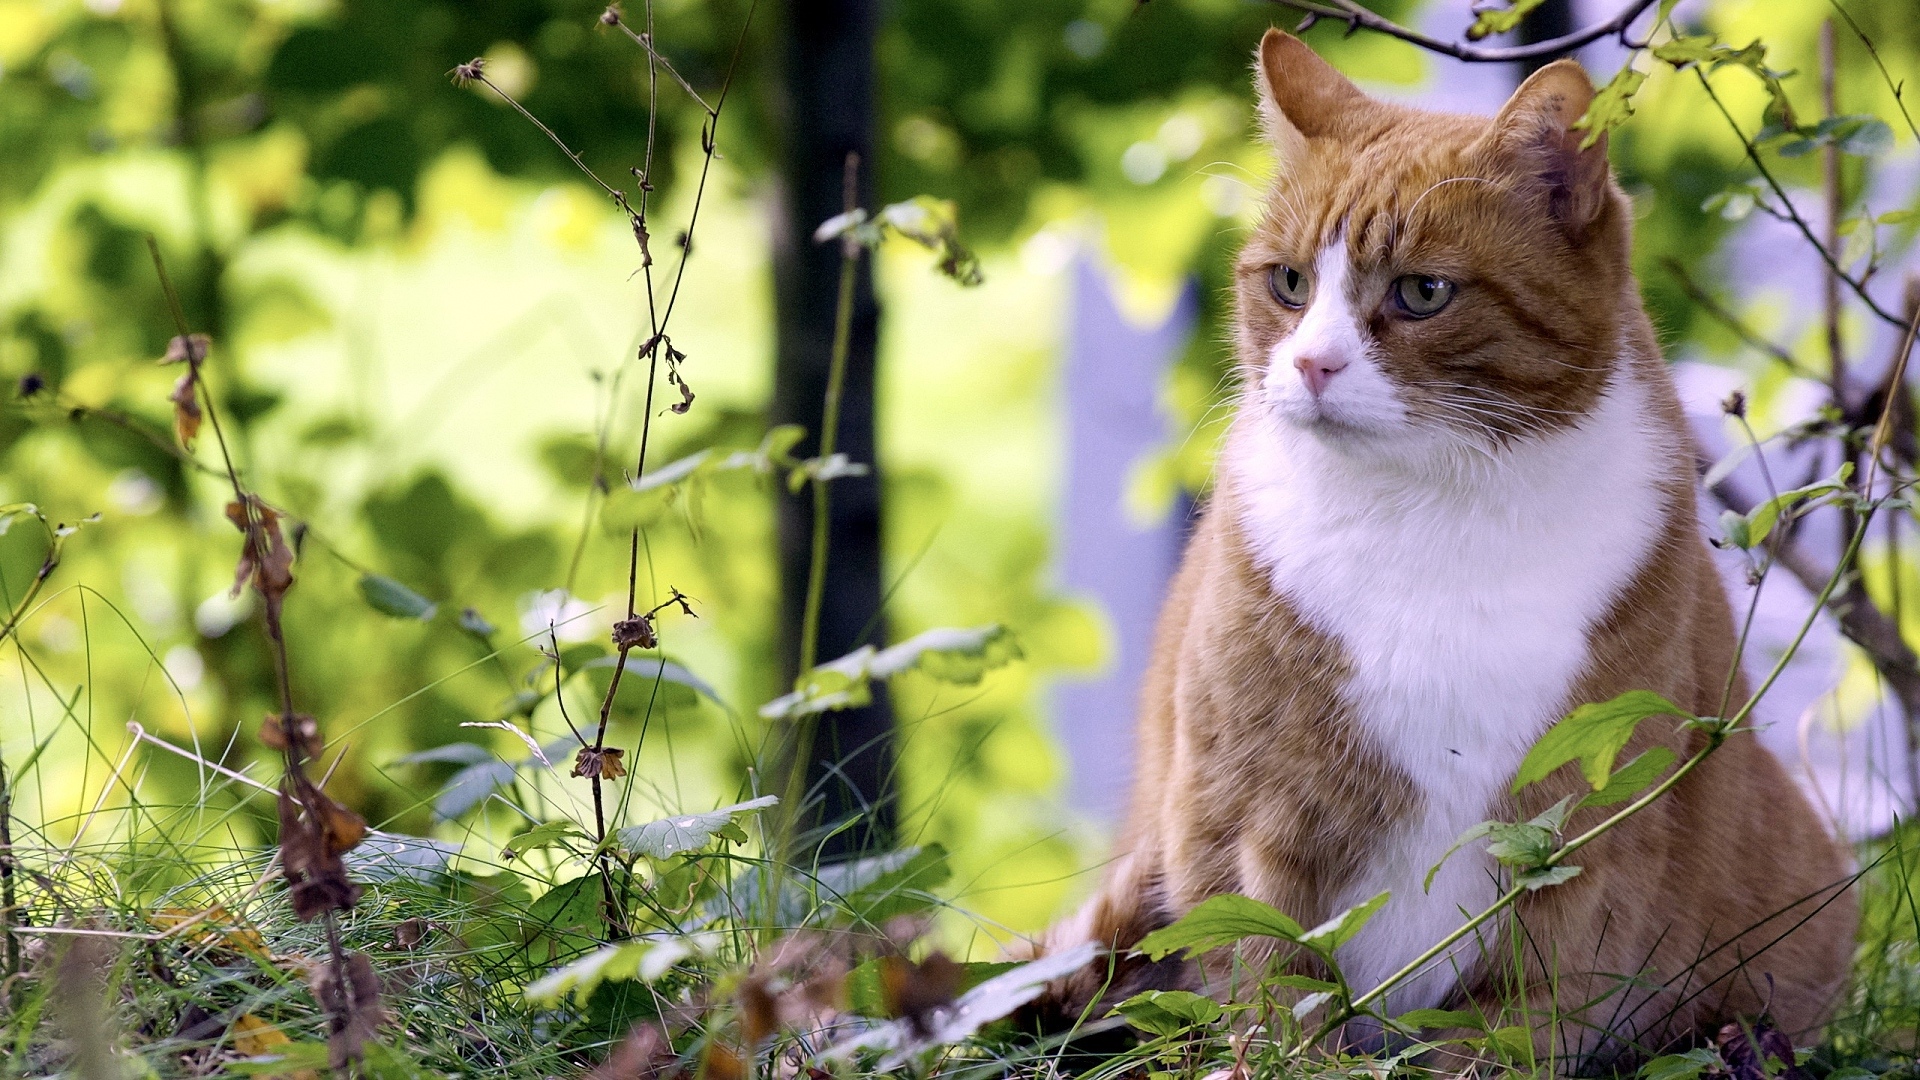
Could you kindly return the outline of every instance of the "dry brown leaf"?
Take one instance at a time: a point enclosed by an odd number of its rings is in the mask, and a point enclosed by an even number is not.
[[[340,856],[353,845],[338,846],[350,838],[356,844],[366,829],[362,820],[317,790],[304,776],[289,774],[282,786],[278,802],[282,862],[290,887],[291,903],[301,921],[310,921],[328,911],[350,908],[358,901],[362,889],[349,879]],[[325,821],[311,820],[305,808],[314,806]]]
[[[259,737],[264,746],[285,752],[291,746],[297,747],[301,760],[315,759],[320,755],[324,744],[315,718],[306,714],[296,713],[284,718],[278,714],[267,714],[259,730]]]
[[[230,595],[236,597],[250,581],[265,602],[270,630],[277,639],[279,632],[279,616],[285,593],[293,582],[293,553],[283,537],[278,512],[254,496],[248,494],[246,503],[237,501],[226,504],[226,515],[245,538]]]
[[[174,404],[174,425],[177,439],[184,448],[190,449],[203,420],[203,414],[196,395],[197,370],[190,370],[178,379],[167,399]]]

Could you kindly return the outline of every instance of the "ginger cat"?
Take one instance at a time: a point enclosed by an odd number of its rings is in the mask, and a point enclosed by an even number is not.
[[[1730,607],[1696,517],[1692,440],[1630,269],[1631,205],[1609,176],[1604,137],[1585,151],[1573,126],[1595,94],[1580,66],[1564,60],[1536,72],[1491,121],[1374,102],[1295,37],[1270,29],[1258,49],[1256,84],[1278,174],[1237,265],[1237,353],[1244,394],[1219,464],[1216,487],[1166,602],[1139,713],[1138,772],[1121,853],[1093,901],[1038,944],[1046,952],[1092,938],[1124,957],[1108,999],[1196,974],[1124,955],[1134,942],[1218,892],[1244,892],[1312,925],[1385,889],[1393,899],[1337,956],[1357,993],[1397,970],[1499,896],[1502,875],[1479,841],[1454,854],[1424,892],[1421,880],[1461,832],[1484,819],[1518,820],[1585,786],[1571,767],[1513,797],[1516,766],[1540,734],[1575,706],[1643,688],[1704,716],[1739,707],[1747,682],[1723,705],[1737,645]],[[1774,756],[1742,732],[1657,803],[1575,855],[1577,878],[1525,896],[1511,917],[1388,995],[1388,1011],[1526,1002],[1540,1051],[1560,1066],[1662,1052],[1732,1019],[1763,1014],[1804,1042],[1824,1021],[1847,975],[1857,914],[1845,857]],[[1660,741],[1685,758],[1705,737],[1654,717],[1618,760]],[[1056,988],[1070,1013],[1101,988],[1106,963]],[[1587,809],[1569,827],[1583,831],[1608,811]]]

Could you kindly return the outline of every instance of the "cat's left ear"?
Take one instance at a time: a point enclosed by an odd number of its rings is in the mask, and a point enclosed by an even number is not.
[[[1586,112],[1596,93],[1590,79],[1578,62],[1562,59],[1539,69],[1520,86],[1496,117],[1490,137],[1495,152],[1544,185],[1552,214],[1573,236],[1583,235],[1607,207],[1609,176],[1605,134],[1583,150],[1580,144],[1588,133],[1573,126]]]

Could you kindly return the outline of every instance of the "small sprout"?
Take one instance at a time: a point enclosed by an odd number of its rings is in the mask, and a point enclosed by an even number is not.
[[[29,372],[20,378],[18,384],[18,395],[23,399],[31,398],[46,388],[46,380],[39,372]]]
[[[473,81],[484,78],[484,58],[477,57],[472,60],[454,67],[449,73],[456,86],[464,86]]]
[[[594,779],[616,780],[626,775],[627,771],[623,761],[624,749],[605,747],[598,749],[591,747],[580,747],[575,764],[571,772],[571,776]]]

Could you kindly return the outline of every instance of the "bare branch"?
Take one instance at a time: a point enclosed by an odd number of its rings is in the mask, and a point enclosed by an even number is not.
[[[1275,5],[1304,13],[1307,17],[1299,27],[1303,31],[1321,19],[1346,23],[1348,34],[1364,29],[1388,35],[1464,62],[1500,63],[1554,57],[1607,37],[1616,37],[1629,48],[1640,48],[1646,43],[1628,38],[1627,32],[1635,20],[1655,4],[1655,0],[1633,0],[1611,18],[1570,34],[1529,45],[1506,47],[1484,47],[1434,38],[1391,21],[1362,6],[1355,0],[1328,0],[1324,3],[1313,0],[1271,0]]]

